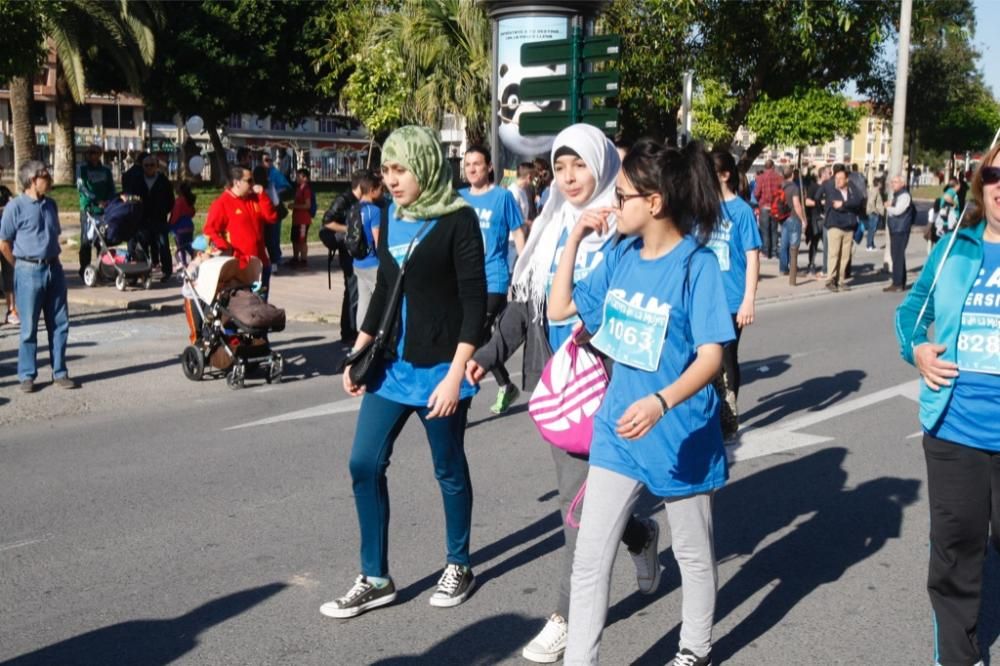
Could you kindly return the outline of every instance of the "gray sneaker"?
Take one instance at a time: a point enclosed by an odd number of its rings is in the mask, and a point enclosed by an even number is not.
[[[19,388],[22,393],[30,393],[34,392],[34,379],[29,378],[20,382]]]
[[[396,597],[396,590],[391,579],[385,587],[378,588],[363,575],[359,575],[354,584],[346,594],[341,597],[321,605],[320,612],[325,616],[342,619],[356,616],[366,611],[392,603]]]
[[[470,567],[449,563],[446,567],[437,585],[437,589],[428,600],[431,606],[444,608],[457,606],[466,600],[475,586],[475,579]]]
[[[79,384],[74,380],[67,376],[63,376],[54,379],[53,382],[54,385],[64,389],[74,389],[79,388]]]
[[[650,519],[641,519],[649,534],[647,541],[642,550],[636,554],[630,553],[636,570],[636,578],[639,591],[643,594],[653,594],[659,585],[661,577],[661,568],[658,558],[658,549],[659,527],[657,521]]]
[[[687,648],[682,648],[675,656],[668,666],[711,666],[711,654],[699,657]]]

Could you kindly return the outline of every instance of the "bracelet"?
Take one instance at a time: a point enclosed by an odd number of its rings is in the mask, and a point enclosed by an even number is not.
[[[662,410],[661,419],[665,415],[670,408],[665,400],[658,392],[654,392],[652,395],[657,399],[660,404]]]

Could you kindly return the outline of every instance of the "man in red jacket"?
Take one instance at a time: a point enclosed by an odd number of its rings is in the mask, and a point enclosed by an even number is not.
[[[265,242],[264,225],[276,223],[278,214],[262,186],[254,184],[250,170],[240,166],[230,168],[228,188],[209,207],[203,232],[220,251],[230,251],[239,260],[241,269],[247,265],[250,257],[258,257],[264,266],[262,278],[263,286],[268,287],[271,269]]]

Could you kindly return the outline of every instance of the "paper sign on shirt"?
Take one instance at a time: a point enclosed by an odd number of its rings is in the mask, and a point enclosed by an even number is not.
[[[957,346],[957,361],[960,371],[994,374],[1000,374],[1000,267],[988,272],[985,268],[981,271],[967,297],[962,313]]]
[[[645,307],[641,304],[647,299],[643,293],[637,293],[628,301],[624,290],[614,289],[608,292],[604,304],[602,325],[590,342],[593,346],[616,361],[637,369],[653,372],[657,370],[666,336],[671,308],[667,303],[659,304],[655,298],[650,298]]]

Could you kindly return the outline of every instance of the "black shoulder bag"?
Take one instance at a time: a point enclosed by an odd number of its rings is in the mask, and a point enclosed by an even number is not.
[[[380,323],[378,331],[374,338],[361,348],[353,352],[345,359],[344,365],[354,386],[365,386],[375,377],[386,357],[386,351],[392,340],[400,307],[403,281],[407,264],[415,244],[433,220],[429,219],[423,224],[409,244]],[[388,239],[388,229],[382,229],[386,234],[386,243]]]

